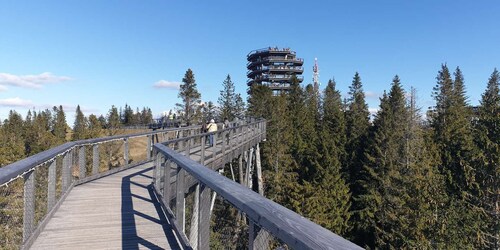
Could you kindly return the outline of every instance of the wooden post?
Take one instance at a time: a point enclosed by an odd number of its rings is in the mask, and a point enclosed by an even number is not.
[[[167,160],[165,163],[164,179],[165,177],[163,192],[163,197],[165,205],[168,207],[170,206],[171,186],[171,173],[173,162],[172,164],[171,160]]]
[[[259,193],[260,194],[264,196],[264,192],[263,183],[261,166],[260,151],[259,144],[257,143],[255,151],[255,157],[257,172],[258,191]]]
[[[55,198],[56,196],[56,165],[57,159],[53,159],[55,160],[50,164],[48,174],[48,185],[47,204],[47,211],[51,211],[51,210],[54,206],[56,202]]]
[[[201,139],[201,149],[200,164],[204,165],[205,157],[205,150],[206,136],[202,136]]]
[[[239,177],[239,181],[241,185],[246,185],[244,184],[243,167],[243,156],[241,153],[238,158],[238,163]]]
[[[198,226],[199,209],[200,189],[200,185],[196,184],[195,188],[194,197],[194,201],[191,220],[191,224],[190,231],[189,240],[190,244],[193,249],[197,249],[198,247]]]
[[[205,184],[200,184],[199,208],[198,232],[198,249],[206,250],[210,248],[209,244],[210,236],[210,190]]]
[[[125,165],[126,167],[129,163],[129,138],[125,138],[124,141],[124,155]]]
[[[63,157],[63,162],[61,178],[62,180],[62,193],[66,192],[66,191],[69,186],[68,180],[68,176],[70,171],[70,161],[69,157],[70,151],[68,151]]]
[[[79,150],[79,166],[80,170],[79,174],[79,178],[82,179],[86,176],[86,159],[85,150],[85,146],[81,146]]]
[[[253,159],[252,161],[253,155],[253,147],[249,149],[247,160],[246,178],[246,183],[248,188],[252,189],[252,183],[253,185],[252,176],[252,165]]]
[[[234,180],[235,182],[235,176],[232,163],[232,160],[230,160],[229,165],[230,165],[230,169],[233,182]]]
[[[185,196],[184,192],[185,188],[184,186],[185,178],[185,170],[178,166],[177,170],[176,191],[176,219],[180,228],[180,232],[185,232],[185,217],[184,204]]]
[[[34,224],[35,208],[35,170],[27,172],[24,176],[24,202],[23,225],[23,242],[25,242],[31,235],[34,230],[35,226]]]
[[[100,162],[99,155],[99,145],[97,144],[96,143],[93,147],[93,163],[92,174],[94,175],[98,173],[99,171],[99,160]]]
[[[148,161],[151,160],[151,150],[153,137],[150,135],[148,135],[147,138],[147,151],[146,149],[147,159]]]

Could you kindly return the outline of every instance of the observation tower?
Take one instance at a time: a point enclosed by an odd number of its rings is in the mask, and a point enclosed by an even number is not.
[[[260,84],[268,86],[273,92],[273,94],[277,95],[283,91],[289,91],[292,78],[295,74],[300,84],[303,80],[302,72],[303,73],[303,58],[297,58],[296,53],[289,48],[268,47],[268,48],[251,51],[247,56],[248,61],[247,66],[248,71],[247,74],[248,80],[246,85],[251,86],[254,84]]]

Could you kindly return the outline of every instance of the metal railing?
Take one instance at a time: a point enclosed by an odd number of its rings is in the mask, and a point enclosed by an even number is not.
[[[286,208],[264,197],[248,188],[253,182],[251,164],[260,164],[258,144],[265,138],[266,128],[265,120],[252,123],[215,132],[172,140],[154,145],[154,154],[155,162],[153,182],[156,195],[167,215],[183,246],[189,249],[241,249],[245,248],[252,249],[362,249],[356,245],[329,231]],[[246,187],[234,181],[234,174],[231,166],[232,181],[214,170],[220,169],[235,158],[242,164],[242,158],[248,165],[245,176],[240,168],[240,180],[244,176]],[[216,143],[211,147],[204,146],[207,135],[214,135]],[[257,179],[259,174],[260,169],[257,167]],[[255,148],[255,158],[252,153]]]
[[[112,136],[108,137],[69,142],[0,168],[0,246],[8,248],[26,248],[30,246],[74,186],[150,161],[152,157],[152,145],[156,142],[165,141],[169,139],[200,133],[200,125],[191,127],[175,128],[151,132]]]

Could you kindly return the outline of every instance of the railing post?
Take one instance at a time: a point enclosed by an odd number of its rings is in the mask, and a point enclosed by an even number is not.
[[[124,141],[124,154],[125,166],[129,164],[129,138],[125,138]]]
[[[25,242],[31,235],[34,229],[35,201],[35,170],[32,170],[24,175],[24,202],[23,225],[23,242]]]
[[[79,167],[80,169],[79,178],[82,179],[85,177],[86,173],[86,159],[85,150],[85,146],[81,146],[79,149]]]
[[[72,151],[68,151],[63,157],[62,176],[61,175],[62,183],[62,193],[63,193],[67,190],[68,186],[69,188],[68,177],[70,173],[70,152]]]
[[[188,139],[184,141],[185,153],[185,154],[189,159],[190,157],[191,141],[190,139],[189,139]]]
[[[168,207],[170,206],[171,186],[170,188],[171,182],[171,169],[173,164],[170,159],[165,162],[164,180],[163,195],[165,205]]]
[[[160,153],[155,150],[154,151],[154,159],[153,159],[155,164],[153,170],[153,183],[156,189],[159,190],[160,190],[159,181],[159,166],[160,168],[159,159]]]
[[[147,155],[147,159],[148,161],[151,160],[151,151],[152,141],[152,137],[153,136],[149,135],[147,137],[147,149],[146,153]]]
[[[248,230],[249,236],[249,242],[248,249],[251,250],[265,250],[269,249],[269,233],[258,226],[253,222],[250,219],[249,224]]]
[[[206,140],[206,136],[201,136],[201,151],[200,160],[200,164],[204,165],[205,157],[205,148]]]
[[[47,203],[47,211],[51,211],[51,210],[55,204],[56,190],[56,165],[57,160],[55,158],[54,161],[50,163],[48,174],[48,184]]]
[[[158,191],[163,194],[163,190],[165,181],[164,175],[165,171],[164,156],[159,151],[157,154],[157,159],[156,163],[157,163],[158,179],[157,178],[158,183],[157,188],[158,186]]]
[[[210,247],[209,243],[210,237],[210,203],[211,198],[210,193],[210,189],[205,184],[200,184],[199,206],[198,227],[198,249],[209,249]]]
[[[258,190],[259,194],[264,195],[263,182],[262,176],[261,163],[260,152],[259,143],[257,143],[255,151],[255,158],[257,173],[257,178]]]
[[[180,228],[180,232],[185,232],[185,210],[184,206],[185,198],[185,189],[184,185],[185,179],[185,170],[178,166],[177,170],[176,191],[176,219]]]
[[[198,249],[198,236],[199,232],[198,227],[199,219],[198,221],[199,215],[199,207],[200,185],[196,184],[194,195],[194,201],[191,220],[191,224],[190,231],[189,240],[190,244],[193,249]]]
[[[98,173],[99,171],[99,160],[100,162],[99,155],[99,146],[100,145],[97,144],[93,145],[93,160],[92,175],[94,175]]]

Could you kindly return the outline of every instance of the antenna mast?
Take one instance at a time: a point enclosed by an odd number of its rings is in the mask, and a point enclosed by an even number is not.
[[[319,77],[319,69],[318,65],[317,58],[315,58],[315,62],[313,68],[313,86],[315,91],[318,92],[319,90],[319,84],[320,86]]]

